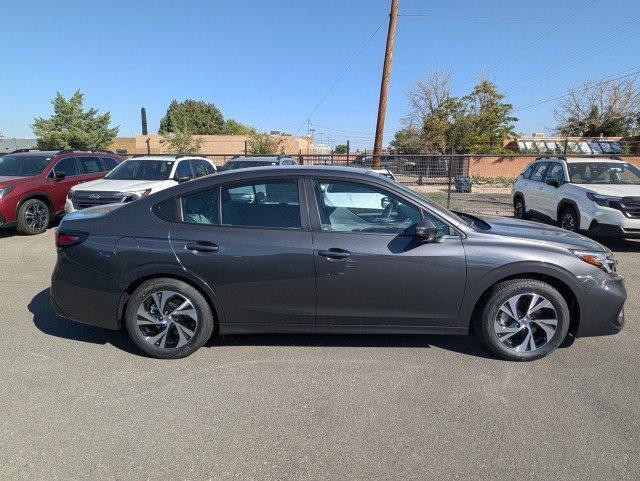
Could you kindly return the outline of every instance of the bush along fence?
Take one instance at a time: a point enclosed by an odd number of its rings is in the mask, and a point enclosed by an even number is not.
[[[433,155],[382,155],[376,158],[376,163],[371,155],[354,154],[344,155],[301,154],[286,156],[293,158],[300,165],[329,165],[371,169],[375,167],[392,172],[398,182],[409,187],[430,200],[446,208],[472,213],[490,215],[512,215],[513,210],[512,206],[511,189],[516,176],[520,174],[528,164],[541,156]],[[209,158],[218,166],[235,157],[242,157],[246,154],[222,154],[212,155],[192,154]],[[640,156],[620,156],[622,160],[629,161],[640,168]],[[126,154],[127,157],[147,154]]]

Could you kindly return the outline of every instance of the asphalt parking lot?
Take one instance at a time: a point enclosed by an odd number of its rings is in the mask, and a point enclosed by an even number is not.
[[[179,479],[362,479],[495,478],[638,479],[640,475],[640,307],[640,242],[611,242],[629,291],[626,328],[617,336],[580,340],[535,363],[511,363],[495,359],[472,338],[420,336],[233,336],[210,344],[187,359],[163,362],[142,356],[124,334],[69,322],[53,314],[48,297],[49,277],[55,262],[53,229],[38,237],[22,237],[0,232],[0,304],[3,308],[0,367],[0,479],[174,478]]]

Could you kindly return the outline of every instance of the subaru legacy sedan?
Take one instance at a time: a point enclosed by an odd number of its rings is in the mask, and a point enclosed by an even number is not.
[[[471,329],[488,349],[504,359],[523,361],[545,357],[568,337],[597,336],[617,333],[623,327],[626,292],[611,252],[599,243],[572,232],[521,220],[452,213],[434,205],[411,190],[372,172],[350,168],[293,166],[236,170],[198,179],[148,196],[132,203],[89,208],[66,216],[57,230],[58,261],[52,276],[51,296],[55,312],[70,319],[110,329],[125,328],[140,350],[159,358],[187,357],[215,334],[266,333],[467,334]]]

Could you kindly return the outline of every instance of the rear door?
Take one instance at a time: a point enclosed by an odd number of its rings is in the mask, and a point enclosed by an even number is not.
[[[239,324],[312,324],[315,319],[315,274],[311,235],[306,207],[303,203],[298,178],[275,178],[241,182],[192,192],[180,199],[181,221],[172,227],[170,236],[173,249],[182,265],[205,280],[215,292],[223,308],[227,322]]]
[[[317,322],[326,324],[365,325],[455,326],[464,291],[466,276],[466,261],[461,239],[452,228],[433,214],[392,192],[368,183],[319,178],[307,183],[307,197],[316,201],[310,212],[314,228],[313,237],[316,268],[317,300]],[[415,240],[415,224],[424,216],[437,226],[442,237],[441,242],[421,244]]]

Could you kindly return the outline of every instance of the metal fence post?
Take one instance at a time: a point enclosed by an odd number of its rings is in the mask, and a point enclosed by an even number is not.
[[[447,180],[448,178],[447,187],[447,209],[450,209],[451,191],[452,169],[452,168],[454,149],[453,141],[452,140],[451,153],[448,166],[448,173]]]

